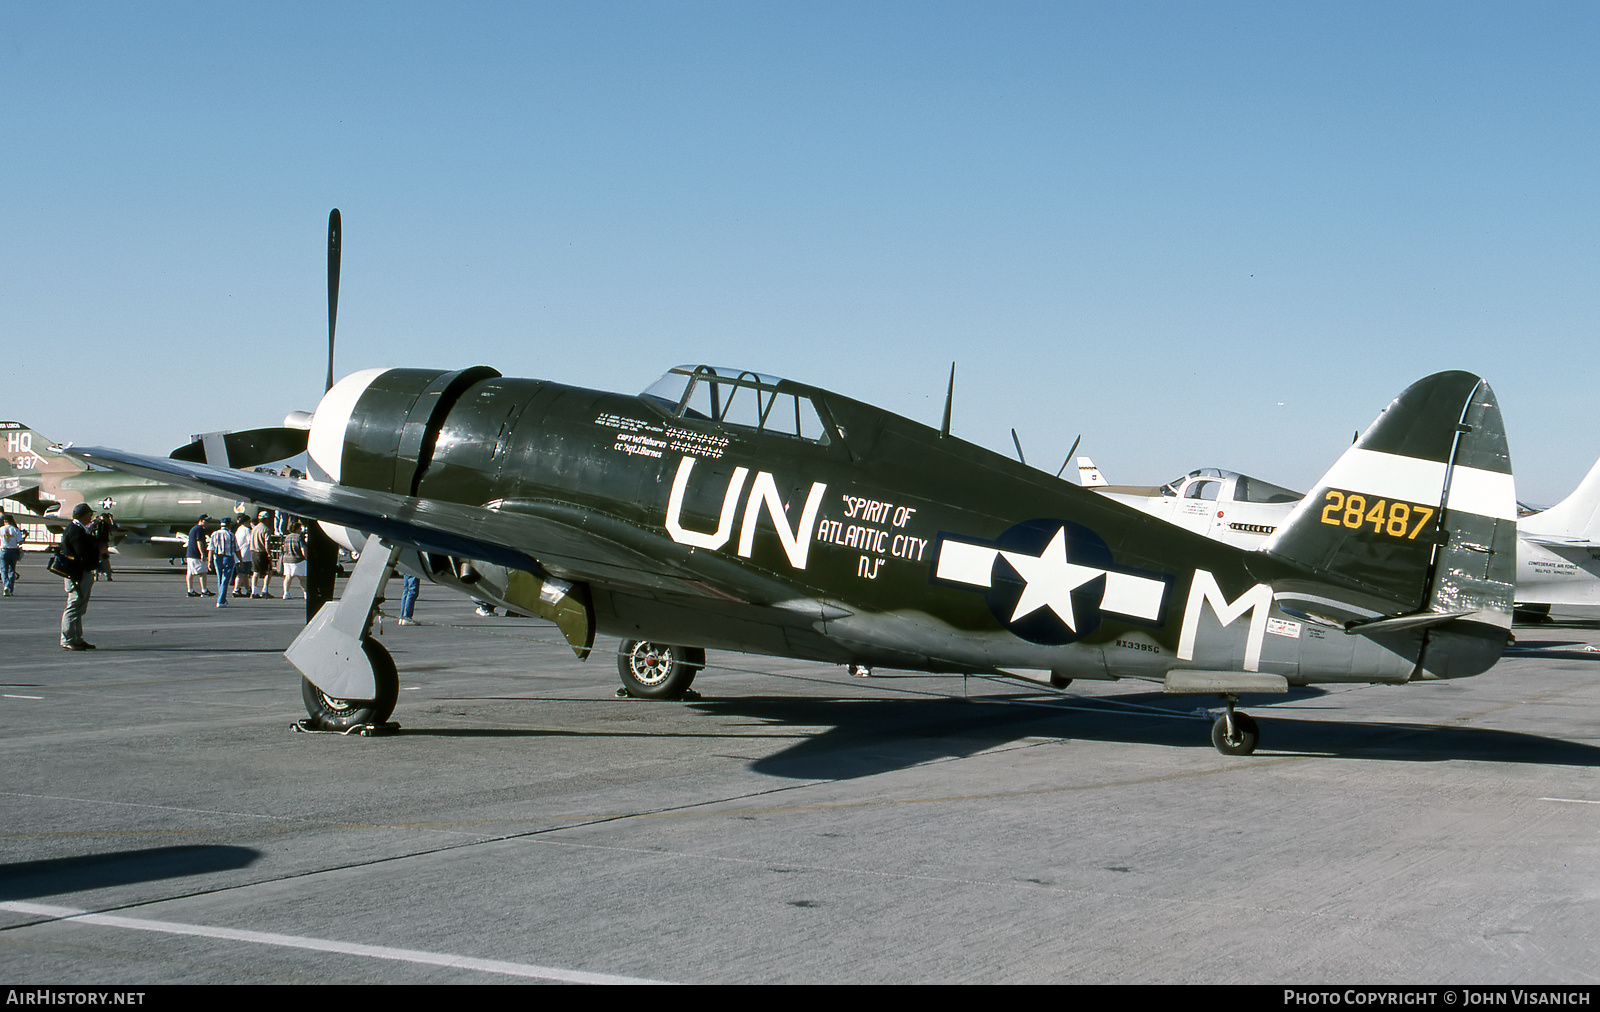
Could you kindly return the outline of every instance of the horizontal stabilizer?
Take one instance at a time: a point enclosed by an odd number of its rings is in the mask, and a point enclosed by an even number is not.
[[[0,477],[0,498],[15,498],[22,493],[39,487],[41,481],[36,478],[14,477]]]
[[[236,468],[252,467],[288,459],[306,451],[308,432],[304,429],[281,427],[270,427],[225,433],[222,438],[227,454],[227,461],[207,460],[204,439],[198,439],[172,451],[170,458],[187,462],[221,464]]]
[[[1372,620],[1347,622],[1345,628],[1349,634],[1376,635],[1403,630],[1416,629],[1438,625],[1475,614],[1471,611],[1439,612],[1425,611],[1410,614]]]

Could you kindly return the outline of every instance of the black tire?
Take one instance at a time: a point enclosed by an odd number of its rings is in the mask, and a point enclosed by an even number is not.
[[[1227,733],[1228,719],[1226,715],[1218,717],[1213,725],[1211,735],[1214,746],[1224,755],[1251,755],[1255,750],[1259,740],[1259,730],[1255,721],[1247,714],[1235,711],[1232,717],[1235,731],[1231,738]]]
[[[664,700],[677,699],[683,695],[705,663],[705,650],[640,640],[626,640],[619,645],[617,664],[622,683],[629,695],[638,698]]]
[[[366,724],[382,724],[387,721],[397,703],[399,687],[397,669],[388,651],[377,641],[369,637],[363,641],[363,649],[372,667],[377,687],[377,698],[370,700],[345,700],[329,696],[307,679],[302,678],[302,696],[313,729],[342,732]]]

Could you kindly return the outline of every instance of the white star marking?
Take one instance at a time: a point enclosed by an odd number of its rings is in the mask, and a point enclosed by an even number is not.
[[[1003,551],[999,552],[1025,580],[1025,586],[1010,620],[1013,623],[1041,608],[1049,607],[1071,631],[1077,632],[1071,591],[1105,574],[1107,570],[1073,564],[1067,560],[1064,528],[1059,530],[1038,556]]]
[[[935,579],[985,589],[992,587],[992,571],[997,557],[1003,555],[1026,583],[1009,623],[1047,606],[1076,633],[1076,616],[1070,598],[1071,591],[1104,573],[1106,580],[1104,595],[1097,608],[1101,612],[1149,622],[1159,621],[1168,588],[1167,580],[1130,572],[1075,565],[1066,560],[1064,531],[1060,529],[1051,542],[1038,556],[1003,551],[995,546],[946,537],[939,543]]]

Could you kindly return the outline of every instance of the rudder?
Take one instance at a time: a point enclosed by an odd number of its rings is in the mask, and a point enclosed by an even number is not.
[[[1496,659],[1510,625],[1516,562],[1516,513],[1514,484],[1503,422],[1490,386],[1472,373],[1456,371],[1433,374],[1405,389],[1350,447],[1263,547],[1264,553],[1314,573],[1317,579],[1279,593],[1280,601],[1343,623],[1354,632],[1369,624],[1374,634],[1408,627],[1426,629],[1430,641],[1421,666],[1429,668],[1435,640],[1442,659],[1447,642],[1467,633],[1474,655],[1491,652]]]

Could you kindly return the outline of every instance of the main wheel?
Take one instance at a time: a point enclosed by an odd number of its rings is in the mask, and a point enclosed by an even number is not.
[[[1214,746],[1224,755],[1250,755],[1255,751],[1259,738],[1259,731],[1256,723],[1248,714],[1236,711],[1232,714],[1234,733],[1231,737],[1228,733],[1228,719],[1226,715],[1218,717],[1213,725],[1211,735]]]
[[[376,640],[369,637],[362,641],[363,650],[372,668],[377,688],[376,698],[369,700],[350,700],[329,696],[307,679],[302,678],[302,696],[314,729],[342,732],[366,724],[382,724],[390,717],[397,702],[399,688],[397,669],[388,651]]]
[[[686,691],[705,662],[704,650],[641,640],[626,640],[619,646],[617,658],[618,670],[624,687],[631,696],[648,699],[677,699]]]

